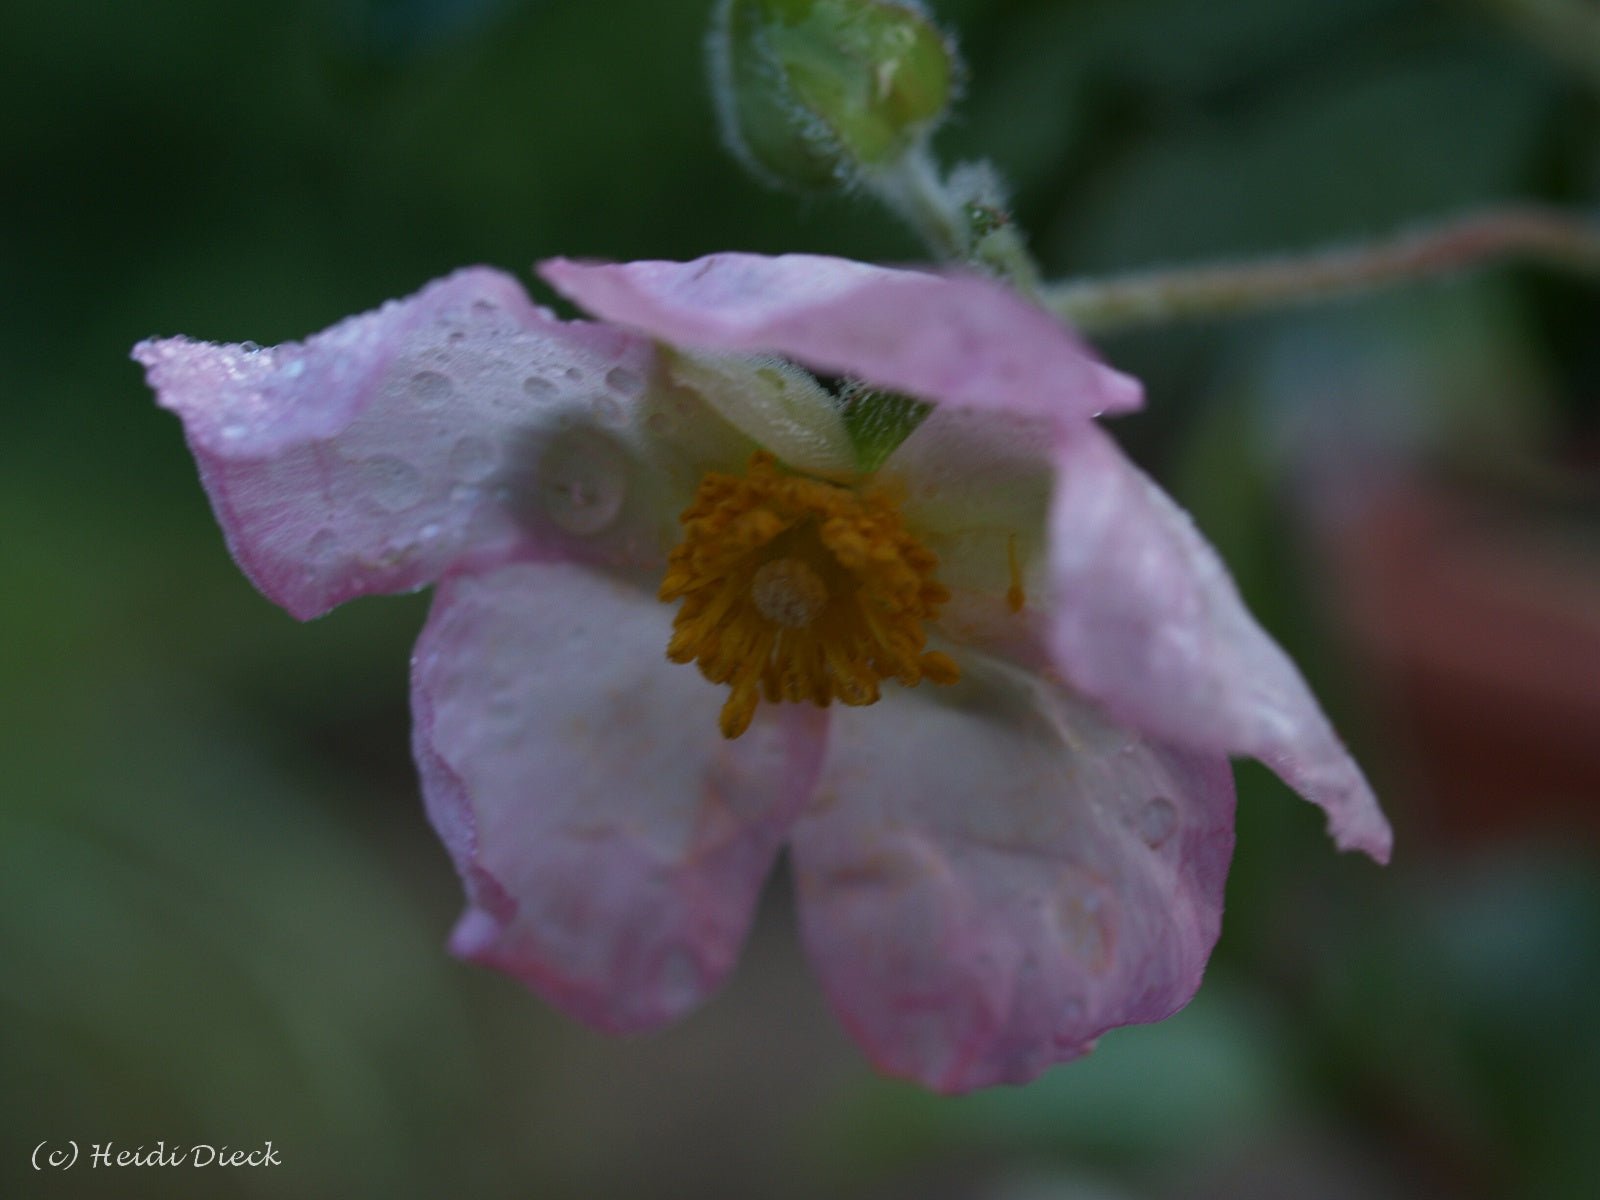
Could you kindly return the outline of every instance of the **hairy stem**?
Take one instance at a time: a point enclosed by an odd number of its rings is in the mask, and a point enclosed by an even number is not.
[[[1039,271],[1028,252],[1020,230],[1006,217],[994,220],[995,214],[965,205],[954,193],[926,148],[911,152],[891,169],[867,176],[866,184],[888,207],[908,223],[936,257],[944,261],[963,263],[1005,280],[1024,293],[1036,297],[1040,284]]]
[[[1040,294],[1044,305],[1086,331],[1103,331],[1140,325],[1239,315],[1319,301],[1331,297],[1464,270],[1497,261],[1526,259],[1577,272],[1600,274],[1600,221],[1529,204],[1492,209],[1455,218],[1379,241],[1245,263],[1141,272],[1100,280],[1071,280],[1046,286]]]
[[[967,256],[970,241],[963,216],[946,191],[935,163],[925,150],[919,149],[908,154],[891,169],[868,176],[868,185],[890,209],[907,222],[935,256],[943,260],[961,260]]]

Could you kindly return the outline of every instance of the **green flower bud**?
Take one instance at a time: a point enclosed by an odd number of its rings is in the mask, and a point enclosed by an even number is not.
[[[874,167],[893,165],[924,140],[946,110],[960,70],[952,45],[913,0],[722,0],[710,41],[711,70],[721,123],[730,145],[755,173],[771,182],[812,189],[835,187]]]

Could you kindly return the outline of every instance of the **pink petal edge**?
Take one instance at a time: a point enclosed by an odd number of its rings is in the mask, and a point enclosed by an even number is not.
[[[563,324],[533,305],[514,278],[488,268],[468,268],[300,342],[266,349],[201,343],[181,338],[147,341],[134,348],[162,405],[179,415],[234,559],[260,591],[303,620],[355,596],[411,590],[432,582],[463,554],[511,541],[527,532],[511,510],[529,468],[526,460],[540,430],[552,429],[563,411],[590,412],[614,379],[643,380],[654,358],[649,343],[618,330],[582,323]],[[618,412],[632,395],[620,392],[610,403]]]
[[[1050,645],[1057,667],[1074,686],[1100,702],[1121,721],[1181,746],[1258,758],[1327,815],[1330,834],[1341,849],[1359,849],[1380,863],[1388,862],[1393,833],[1359,767],[1337,737],[1296,667],[1247,611],[1222,561],[1181,509],[1134,466],[1102,430],[1086,425],[1059,437],[1057,480],[1051,515],[1053,614]]]
[[[757,895],[821,762],[824,724],[814,709],[770,709],[735,743],[722,739],[715,723],[724,695],[693,671],[664,660],[672,612],[648,594],[576,564],[515,560],[495,569],[443,579],[413,660],[414,747],[430,816],[461,874],[470,903],[450,942],[457,955],[505,971],[573,1017],[610,1032],[645,1030],[677,1019],[713,992],[732,968],[752,920]]]
[[[647,261],[622,264],[587,264],[559,258],[540,263],[539,272],[555,289],[597,316],[675,344],[723,352],[780,354],[825,373],[850,375],[937,403],[988,411],[1012,411],[1067,422],[1141,407],[1143,391],[1138,382],[1100,363],[1075,333],[1049,314],[998,283],[972,275],[940,275],[874,266],[831,257],[793,254],[775,257],[725,252],[686,263]]]
[[[1174,750],[1107,723],[1089,706],[1018,671],[978,667],[949,693],[893,692],[869,710],[843,710],[835,718],[817,799],[797,823],[791,840],[803,939],[835,1011],[878,1068],[945,1093],[1030,1080],[1050,1066],[1082,1055],[1109,1028],[1164,1019],[1192,999],[1220,928],[1224,884],[1233,844],[1233,786],[1226,757]]]

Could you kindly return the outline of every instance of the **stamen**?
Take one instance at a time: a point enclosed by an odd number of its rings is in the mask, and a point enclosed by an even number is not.
[[[925,651],[925,629],[950,594],[934,577],[938,561],[906,528],[893,498],[883,489],[858,490],[783,472],[770,454],[757,453],[744,477],[707,473],[680,519],[686,535],[671,554],[659,595],[663,601],[681,600],[666,655],[674,662],[695,662],[706,679],[731,687],[719,721],[724,736],[736,738],[748,728],[759,701],[870,704],[880,698],[880,682],[890,678],[912,687],[924,680],[947,685],[959,678],[959,668],[946,654]]]
[[[1007,604],[1011,613],[1019,613],[1027,602],[1023,586],[1023,580],[1017,548],[1017,536],[1013,533],[1008,538],[1007,550],[1010,582],[1006,595]]]

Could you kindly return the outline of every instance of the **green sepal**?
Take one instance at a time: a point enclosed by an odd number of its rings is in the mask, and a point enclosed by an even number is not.
[[[931,404],[906,395],[857,385],[848,385],[840,395],[841,411],[845,430],[854,448],[858,467],[866,475],[876,471],[922,422],[933,409]]]

